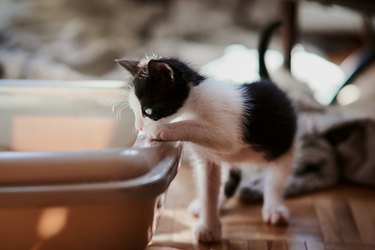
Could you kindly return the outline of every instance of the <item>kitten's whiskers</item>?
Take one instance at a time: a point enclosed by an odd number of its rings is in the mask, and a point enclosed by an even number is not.
[[[125,109],[129,107],[129,103],[127,102],[126,98],[122,97],[122,98],[115,99],[112,103],[112,112],[116,114],[116,118],[119,119],[121,119],[121,114]]]

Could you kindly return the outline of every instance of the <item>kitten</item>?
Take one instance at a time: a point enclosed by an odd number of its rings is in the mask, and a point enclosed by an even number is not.
[[[199,242],[212,242],[221,240],[221,224],[219,216],[219,194],[221,187],[221,170],[220,165],[224,162],[231,164],[250,162],[269,165],[266,178],[264,205],[262,212],[263,220],[268,223],[275,224],[287,222],[289,215],[288,211],[283,202],[283,191],[292,161],[294,150],[294,141],[296,129],[296,117],[294,109],[286,94],[270,81],[263,59],[270,35],[278,25],[274,24],[264,32],[260,50],[260,72],[263,79],[250,84],[235,85],[229,82],[220,82],[214,79],[201,75],[179,59],[173,58],[147,58],[140,61],[118,60],[118,63],[131,73],[133,78],[129,88],[128,102],[134,113],[136,129],[145,132],[149,140],[164,141],[184,141],[184,146],[189,148],[193,153],[196,163],[198,190],[197,208],[200,208],[199,214],[200,218],[199,224],[195,230],[195,236]]]

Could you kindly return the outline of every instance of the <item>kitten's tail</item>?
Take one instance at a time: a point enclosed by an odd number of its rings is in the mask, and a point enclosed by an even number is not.
[[[268,48],[270,41],[271,38],[274,32],[282,23],[282,21],[278,21],[271,23],[269,26],[264,29],[260,36],[260,38],[258,47],[258,51],[259,57],[258,55],[259,65],[259,74],[261,78],[266,79],[270,79],[270,78],[265,62],[265,54]]]

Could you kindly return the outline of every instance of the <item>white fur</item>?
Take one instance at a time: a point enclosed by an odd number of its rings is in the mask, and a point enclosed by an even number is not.
[[[142,111],[141,106],[138,99],[137,98],[134,91],[134,87],[129,90],[128,97],[128,101],[129,105],[133,112],[135,117],[135,128],[140,131],[143,131],[144,127],[144,120],[142,116]]]
[[[206,79],[197,86],[191,88],[190,94],[183,107],[173,116],[154,122],[147,118],[142,117],[141,108],[135,97],[134,92],[130,92],[129,103],[136,115],[136,128],[145,127],[145,132],[150,140],[172,141],[185,141],[185,145],[194,153],[198,188],[198,199],[189,207],[192,211],[200,216],[200,222],[194,233],[199,241],[206,243],[221,240],[221,225],[219,217],[220,204],[225,202],[219,196],[221,183],[220,168],[223,162],[233,163],[246,162],[261,164],[270,164],[266,178],[265,199],[262,216],[265,222],[273,224],[287,222],[289,214],[283,203],[283,190],[291,164],[294,149],[287,154],[272,162],[266,162],[261,154],[252,150],[251,146],[243,142],[242,135],[243,123],[242,116],[245,111],[243,96],[238,86],[227,82],[221,82],[211,79]]]

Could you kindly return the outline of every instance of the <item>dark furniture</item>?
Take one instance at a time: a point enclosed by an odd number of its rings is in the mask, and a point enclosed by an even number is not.
[[[342,83],[341,87],[332,100],[330,105],[336,104],[337,97],[341,89],[345,86],[352,83],[356,77],[362,73],[365,69],[375,61],[375,29],[374,25],[371,21],[371,17],[375,14],[375,0],[310,0],[312,1],[319,2],[326,5],[338,5],[352,9],[361,13],[363,17],[367,40],[366,44],[359,52],[359,60],[351,71],[347,76],[346,80]],[[281,5],[281,14],[284,21],[283,38],[283,43],[284,67],[290,71],[291,66],[291,51],[297,39],[298,33],[297,22],[298,0],[282,0]]]

